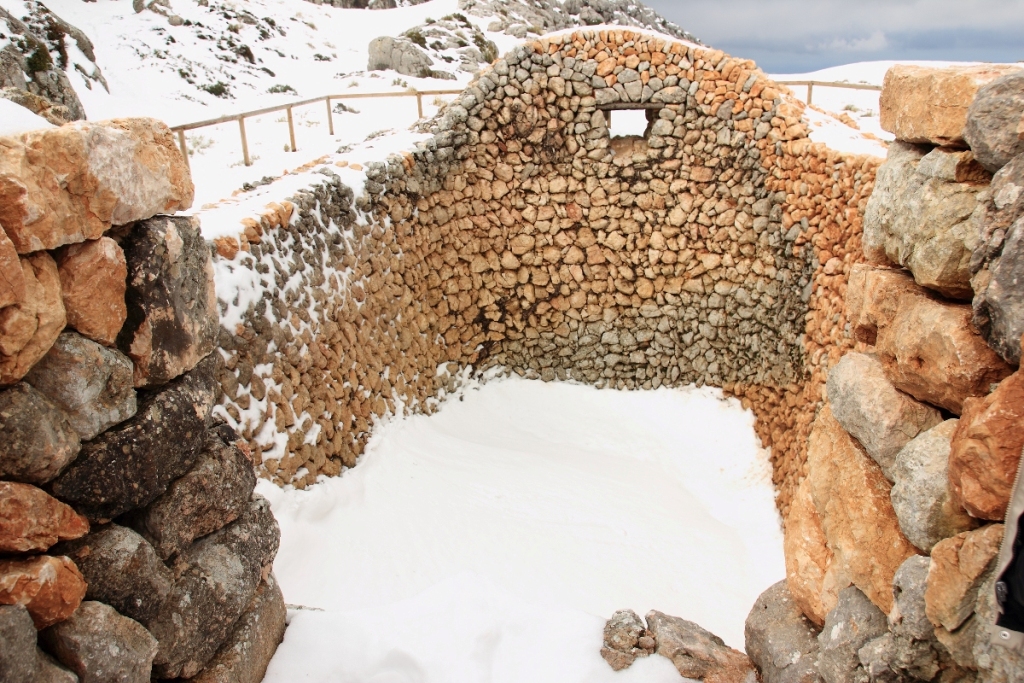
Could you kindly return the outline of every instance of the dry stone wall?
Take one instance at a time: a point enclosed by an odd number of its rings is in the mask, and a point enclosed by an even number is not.
[[[282,637],[285,619],[283,597],[270,572],[278,543],[278,528],[265,501],[253,494],[257,476],[246,445],[231,428],[214,419],[221,354],[214,351],[219,323],[210,249],[193,218],[155,215],[189,207],[194,192],[188,170],[166,125],[146,118],[98,123],[79,123],[0,139],[0,644],[0,682],[178,679],[222,680],[226,664],[237,671],[230,680],[257,683]]]
[[[805,442],[828,367],[851,345],[844,304],[847,273],[859,254],[860,217],[873,183],[877,159],[845,156],[808,141],[800,103],[766,79],[752,63],[699,46],[621,29],[591,29],[535,41],[498,60],[428,127],[433,136],[405,155],[367,166],[365,187],[353,192],[324,168],[324,181],[250,222],[239,237],[218,242],[217,282],[238,282],[236,289],[221,287],[225,404],[217,410],[250,441],[275,480],[305,485],[356,463],[374,418],[402,409],[426,409],[463,368],[501,368],[532,377],[632,389],[698,384],[722,387],[758,412],[758,433],[774,454],[783,510],[804,467]],[[629,107],[647,110],[650,126],[646,136],[611,139],[607,117]]]

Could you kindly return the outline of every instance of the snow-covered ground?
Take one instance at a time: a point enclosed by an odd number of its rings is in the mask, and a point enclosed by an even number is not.
[[[275,570],[288,603],[324,610],[290,610],[290,626],[268,672],[267,682],[312,681],[520,682],[680,681],[669,661],[655,656],[618,675],[599,657],[603,623],[616,609],[657,610],[695,621],[742,650],[744,619],[759,593],[785,575],[780,528],[766,452],[758,448],[751,414],[713,389],[663,389],[647,392],[604,391],[569,383],[546,383],[513,377],[470,384],[432,415],[407,417],[379,425],[359,466],[305,491],[284,491],[264,481],[257,490],[270,499],[283,533]]]

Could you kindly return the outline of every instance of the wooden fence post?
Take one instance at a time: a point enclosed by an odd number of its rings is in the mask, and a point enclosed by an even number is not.
[[[287,111],[287,120],[288,124],[291,150],[289,151],[293,152],[297,151],[296,145],[294,128],[292,107],[289,106],[286,111]]]
[[[419,91],[416,91],[417,102],[418,110],[418,120],[422,120],[424,117],[422,95]]]
[[[807,105],[811,105],[813,98],[813,91],[814,83],[808,83],[807,88]]]
[[[190,169],[190,165],[188,152],[184,130],[177,130],[178,136],[178,140],[180,149],[185,162],[186,168]]]
[[[333,114],[331,106],[331,98],[328,96],[326,99],[327,111],[327,115],[329,126],[329,133],[332,137],[335,134],[333,120]]]
[[[244,116],[239,116],[238,119],[243,155],[244,162],[245,166],[250,166],[252,165],[249,152],[245,127],[244,122]]]

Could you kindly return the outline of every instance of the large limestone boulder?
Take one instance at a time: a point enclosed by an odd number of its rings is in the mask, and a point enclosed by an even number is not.
[[[940,411],[897,390],[888,379],[881,363],[874,356],[858,353],[849,353],[829,373],[826,386],[828,399],[834,417],[845,430],[856,438],[882,470],[887,479],[893,481],[893,467],[898,453],[910,440],[942,421]]]
[[[987,84],[979,90],[975,99],[969,108],[964,137],[981,164],[991,172],[996,172],[1017,155],[1024,153],[1024,140],[1020,137],[1017,129],[1024,114],[1024,69],[1007,74]]]
[[[64,332],[51,349],[33,368],[25,380],[62,410],[82,441],[89,441],[107,429],[132,417],[137,411],[136,393],[133,384],[133,371],[131,362],[121,354],[72,332]]]
[[[898,140],[920,144],[925,143],[944,146],[965,146],[964,136],[969,108],[981,87],[1005,75],[1017,71],[1018,67],[989,65],[964,67],[934,68],[896,64],[886,74],[880,101],[881,128],[896,135]]]
[[[80,437],[71,424],[67,414],[27,383],[21,383],[0,392],[0,477],[35,484],[44,484],[58,475],[81,451]]]
[[[974,516],[985,520],[1003,520],[1024,446],[1024,372],[1018,371],[1000,383],[996,390],[987,396],[965,401],[963,415],[952,438],[949,460],[949,479],[955,500]]]
[[[17,553],[45,551],[59,541],[75,539],[88,534],[89,523],[71,508],[50,496],[42,490],[28,484],[0,481],[0,553]]]
[[[808,448],[808,479],[811,495],[821,519],[822,527],[827,543],[844,575],[886,613],[891,609],[893,598],[891,588],[894,574],[907,557],[917,552],[903,534],[890,500],[890,485],[877,465],[851,436],[845,432],[832,415],[830,407],[826,405],[821,410],[812,428]]]
[[[27,608],[37,629],[41,629],[64,620],[78,608],[86,592],[86,583],[74,563],[66,557],[56,557],[43,555],[20,559],[0,559],[0,605],[22,605]]]
[[[418,78],[428,78],[432,76],[433,60],[416,44],[410,38],[382,36],[372,40],[369,45],[369,57],[367,70],[371,71],[384,70],[393,70],[401,74]]]
[[[937,148],[930,151],[926,148],[895,141],[890,147],[886,162],[879,168],[875,185],[864,216],[863,250],[868,259],[879,261],[885,259],[909,269],[918,283],[952,298],[970,299],[972,295],[970,263],[972,252],[979,239],[976,226],[970,219],[978,204],[978,193],[990,180],[989,174],[975,162],[970,151],[960,152]]]
[[[78,122],[57,128],[28,132],[18,137],[0,139],[0,223],[21,254],[99,238],[111,227],[191,207],[193,188],[189,171],[168,127],[155,119],[116,119],[98,123]]]
[[[922,296],[904,296],[900,298],[897,313],[889,325],[878,332],[876,351],[888,376],[896,388],[918,399],[960,415],[966,398],[987,396],[992,385],[1008,376],[1013,370],[1000,356],[993,351],[972,325],[972,311],[970,305],[949,303]]]
[[[157,616],[146,625],[159,642],[159,649],[154,662],[154,673],[158,678],[193,677],[201,670],[228,638],[235,624],[249,606],[260,584],[269,574],[279,541],[279,530],[267,503],[263,498],[255,497],[245,514],[231,524],[197,542],[176,559],[174,569],[177,578],[168,598]]]
[[[263,680],[267,667],[283,637],[286,626],[287,611],[280,587],[272,574],[260,586],[249,607],[236,624],[231,635],[199,674],[191,679],[191,683],[258,683]]]
[[[834,553],[829,549],[820,517],[811,494],[810,481],[806,478],[798,488],[785,521],[784,536],[784,550],[789,594],[804,615],[819,627],[824,623],[825,616],[835,607],[839,591],[851,584],[843,572],[841,565],[835,561]]]
[[[46,354],[66,324],[66,314],[61,295],[60,282],[56,263],[48,253],[39,253],[20,259],[24,285],[23,295],[17,302],[0,310],[0,385],[12,384],[18,381]]]
[[[891,493],[891,500],[904,535],[918,548],[927,553],[940,541],[973,528],[976,524],[954,497],[950,486],[949,469],[950,442],[959,420],[948,420],[916,436],[897,455],[893,469],[894,483]]]
[[[118,244],[108,237],[68,246],[57,253],[58,269],[68,324],[86,337],[106,346],[112,346],[125,321],[127,314],[125,299],[127,268],[124,253]]]
[[[933,625],[951,631],[958,629],[974,612],[979,589],[998,553],[1003,534],[1003,524],[993,524],[976,530],[962,533],[941,542],[933,548],[925,596],[927,618]]]
[[[987,198],[973,218],[979,227],[980,240],[972,255],[971,264],[973,275],[975,325],[993,348],[1011,364],[1019,364],[1021,356],[1021,337],[1024,332],[1024,294],[1019,284],[1024,276],[1024,244],[1024,153],[1014,158],[994,176]]]
[[[669,659],[684,678],[700,680],[706,683],[749,683],[756,678],[751,662],[746,655],[729,647],[718,637],[692,622],[653,610],[646,615],[647,626],[657,644],[656,653]]]
[[[141,624],[120,614],[110,606],[99,602],[87,601],[82,603],[77,611],[66,620],[41,632],[41,640],[58,660],[76,674],[82,683],[104,683],[110,681],[121,683],[149,683],[153,658],[157,649],[157,642]]]
[[[117,339],[118,347],[134,361],[136,387],[156,386],[167,382],[190,370],[214,349],[219,329],[219,317],[210,252],[200,232],[198,219],[159,217],[136,224],[122,244],[128,263],[127,320]]]
[[[759,596],[745,622],[745,650],[758,670],[763,683],[818,683],[822,680],[817,671],[817,661],[819,646],[817,638],[819,629],[806,618],[793,600],[785,581],[779,581]]]

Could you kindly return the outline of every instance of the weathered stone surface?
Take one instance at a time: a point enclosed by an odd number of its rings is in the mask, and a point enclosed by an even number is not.
[[[971,325],[972,312],[968,305],[952,304],[922,297],[901,296],[898,312],[890,325],[879,331],[876,347],[877,354],[894,386],[922,401],[947,409],[957,415],[962,413],[964,399],[988,395],[991,385],[1008,376],[1013,370],[986,343]]]
[[[636,613],[631,610],[618,610],[606,623],[603,633],[603,645],[601,649],[601,655],[614,671],[618,671],[629,667],[639,657],[644,657],[649,655],[653,652],[655,644],[644,623]]]
[[[891,325],[900,307],[900,300],[905,295],[928,296],[927,291],[922,288],[903,270],[862,264],[856,264],[852,267],[847,292],[847,307],[853,335],[859,341],[872,346],[876,344],[879,330]]]
[[[959,667],[976,671],[978,667],[974,654],[975,644],[979,637],[979,625],[981,621],[977,614],[972,614],[956,631],[950,632],[940,626],[934,628],[935,639],[949,652],[951,658]],[[979,600],[984,599],[979,589]]]
[[[28,483],[43,484],[57,476],[78,454],[81,446],[79,437],[69,421],[68,416],[44,396],[28,384],[20,383],[13,387],[0,391],[0,477]]]
[[[93,521],[108,520],[148,504],[164,493],[171,482],[185,474],[195,463],[201,452],[205,435],[205,422],[216,396],[213,364],[204,364],[166,387],[140,394],[138,412],[133,418],[105,432],[84,446],[78,458],[52,485],[54,495],[75,505],[77,509]]]
[[[0,560],[0,604],[20,604],[27,608],[37,628],[41,629],[65,619],[76,610],[85,595],[86,583],[75,564],[67,557],[38,556],[27,559],[16,559]]]
[[[830,407],[826,405],[819,413],[811,432],[808,449],[808,481],[812,498],[820,516],[825,537],[842,574],[846,577],[884,611],[888,612],[892,605],[892,581],[896,571],[906,558],[916,553],[912,545],[903,535],[890,501],[890,485],[875,462],[871,460],[856,441],[844,431],[832,415]]]
[[[862,680],[881,683],[899,683],[903,681],[933,681],[941,669],[939,654],[936,650],[933,642],[915,640],[887,633],[870,641],[858,650],[858,659],[866,677]],[[952,681],[964,681],[960,676],[961,672],[955,672],[954,676],[946,679]]]
[[[24,298],[25,292],[25,280],[18,255],[13,243],[0,226],[0,309],[16,303]]]
[[[897,635],[918,640],[930,640],[933,635],[933,627],[926,614],[925,594],[931,561],[927,556],[916,555],[907,559],[896,572],[893,583],[894,605],[888,616],[891,631]]]
[[[850,587],[840,591],[837,605],[828,615],[818,639],[820,650],[818,669],[821,676],[827,683],[848,683],[868,680],[858,656],[858,651],[869,642],[887,633],[886,616],[857,587]]]
[[[893,469],[897,453],[914,437],[942,422],[940,410],[919,402],[897,390],[887,378],[882,365],[874,356],[858,353],[848,353],[830,371],[827,382],[827,394],[834,418],[847,432],[857,439],[874,461],[878,463],[887,479],[893,482]]]
[[[219,327],[219,319],[210,252],[200,232],[198,219],[159,217],[138,223],[122,243],[129,266],[127,295],[128,318],[117,340],[118,346],[135,362],[135,382],[137,387],[160,385],[190,370],[214,349]]]
[[[950,489],[949,468],[950,441],[958,424],[958,420],[948,420],[918,436],[907,444],[897,455],[893,471],[894,483],[891,493],[891,500],[904,535],[918,548],[927,553],[940,541],[973,528],[977,524],[955,499]]]
[[[106,346],[113,345],[125,321],[127,314],[125,299],[127,268],[124,254],[119,245],[108,237],[72,245],[57,252],[58,269],[68,324],[85,336]]]
[[[975,615],[972,620],[979,622],[976,638],[973,649],[973,657],[979,671],[979,681],[986,683],[1020,683],[1024,678],[1024,653],[1018,650],[995,645],[986,626],[994,623],[997,615],[995,603],[995,593],[994,588],[995,576],[989,575],[979,589]]]
[[[972,297],[970,261],[973,250],[979,240],[978,227],[970,220],[978,205],[978,192],[990,180],[983,168],[979,172],[970,152],[958,152],[937,148],[933,150],[895,141],[889,149],[886,163],[880,168],[864,217],[863,250],[870,260],[877,260],[883,257],[910,270],[918,284],[953,298],[968,299]],[[973,182],[958,182],[958,178],[971,178]]]
[[[66,317],[60,290],[60,284],[56,264],[48,253],[39,253],[20,259],[25,287],[24,296],[15,303],[0,310],[0,385],[11,384],[20,380],[49,349],[66,324]]]
[[[1024,296],[1021,285],[1024,280],[1024,217],[1010,227],[1000,254],[975,281],[979,290],[974,302],[974,322],[988,342],[1002,357],[1012,364],[1019,365],[1021,359],[1020,340],[1024,332]]]
[[[133,518],[133,526],[149,540],[162,558],[166,559],[186,548],[195,540],[215,531],[236,519],[249,505],[250,496],[256,484],[255,472],[251,461],[236,447],[237,435],[227,425],[207,432],[203,453],[190,471],[170,485],[168,491]]]
[[[190,207],[194,195],[190,173],[166,125],[154,119],[115,119],[101,123],[78,122],[57,128],[32,131],[16,138],[6,138],[0,146],[0,224],[22,254],[98,238],[111,227]]]
[[[82,683],[149,683],[153,657],[157,649],[157,642],[144,627],[137,622],[121,615],[109,605],[93,601],[82,602],[77,611],[66,620],[41,632],[41,640],[58,660],[74,672]]]
[[[161,560],[148,542],[133,530],[113,524],[100,528],[82,539],[62,544],[55,549],[74,560],[88,583],[87,598],[111,605],[121,613],[145,625],[155,617],[171,590],[174,575]]]
[[[0,649],[0,683],[18,683],[34,681],[39,668],[38,655],[36,646],[37,632],[31,617],[23,605],[0,605],[0,641],[3,645]]]
[[[942,145],[963,146],[969,107],[981,87],[1006,74],[1016,71],[1015,67],[984,65],[968,67],[952,67],[940,69],[896,64],[886,73],[880,103],[880,116],[883,129],[896,135],[897,139],[907,142]]]
[[[1024,139],[1020,138],[1017,129],[1024,114],[1024,70],[1018,70],[1000,77],[980,88],[968,111],[964,137],[981,164],[994,173],[1019,154],[1024,153]]]
[[[249,605],[260,583],[268,576],[279,542],[279,531],[268,504],[264,499],[256,497],[242,516],[230,525],[198,541],[179,555],[174,564],[176,579],[170,595],[156,617],[146,624],[161,645],[154,663],[154,673],[161,678],[181,676],[188,678],[197,674],[227,639],[235,623]]]
[[[231,635],[205,667],[192,681],[196,683],[259,683],[263,680],[267,667],[285,633],[287,611],[280,587],[272,573],[260,586],[251,604],[236,624]]]
[[[809,482],[806,478],[798,488],[785,521],[784,546],[788,587],[792,598],[805,616],[818,626],[822,625],[828,612],[835,607],[839,591],[851,583],[842,573],[842,569],[835,561],[834,554],[828,547],[820,517],[814,504]]]
[[[1024,372],[1018,371],[1001,382],[995,391],[984,397],[965,401],[964,412],[957,429],[952,438],[949,466],[950,484],[955,500],[974,516],[985,520],[1003,520],[1024,446]]]
[[[745,647],[747,654],[759,672],[763,683],[816,683],[822,680],[817,672],[817,660],[819,648],[817,637],[819,631],[803,614],[792,598],[785,580],[772,586],[759,596],[745,622]]]
[[[105,430],[130,418],[135,414],[137,407],[131,362],[120,353],[72,332],[64,332],[49,351],[26,376],[25,380],[63,411],[83,442],[91,440]]]
[[[382,36],[372,40],[369,45],[369,56],[367,69],[371,71],[384,70],[393,70],[401,74],[413,77],[431,78],[433,61],[425,52],[408,38],[395,38],[387,36]]]
[[[1003,533],[1003,524],[992,524],[977,530],[962,533],[941,542],[934,547],[925,596],[927,617],[934,626],[940,626],[951,632],[959,628],[974,611],[980,585],[998,552]]]
[[[692,622],[651,610],[646,616],[648,628],[657,644],[656,653],[670,659],[682,676],[711,683],[748,683],[753,680],[754,673],[752,664],[746,655],[726,646],[721,639]]]
[[[50,496],[39,488],[28,484],[0,481],[0,553],[45,551],[59,541],[75,539],[85,535],[89,530],[89,523],[71,508]]]

